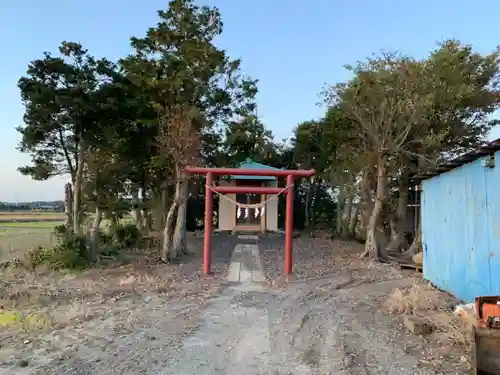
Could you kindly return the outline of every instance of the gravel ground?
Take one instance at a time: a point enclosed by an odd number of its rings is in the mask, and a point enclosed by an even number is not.
[[[293,240],[293,271],[295,278],[299,280],[320,278],[336,275],[342,266],[339,261],[343,255],[360,252],[364,246],[356,242],[332,240],[328,240],[301,236]],[[267,278],[271,280],[276,280],[283,274],[284,264],[284,235],[271,234],[265,237],[261,237],[259,245],[261,261]]]

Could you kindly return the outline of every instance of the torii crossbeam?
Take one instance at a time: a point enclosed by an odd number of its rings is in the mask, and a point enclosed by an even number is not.
[[[294,192],[294,177],[311,177],[316,174],[314,169],[308,170],[286,170],[264,169],[217,168],[185,167],[185,171],[192,174],[206,175],[205,217],[204,220],[204,270],[205,274],[211,274],[213,211],[213,193],[225,194],[234,193],[278,194],[282,193],[286,194],[285,244],[285,251],[284,272],[287,276],[292,273],[293,263],[293,214]],[[213,186],[213,175],[221,175],[259,176],[286,177],[286,191],[278,187]]]

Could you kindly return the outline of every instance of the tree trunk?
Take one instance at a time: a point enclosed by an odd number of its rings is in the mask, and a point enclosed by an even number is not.
[[[336,225],[335,232],[338,236],[342,235],[342,218],[343,212],[346,202],[345,191],[343,186],[339,186],[339,192],[337,201],[336,220]]]
[[[403,254],[406,256],[412,256],[422,251],[421,231],[421,229],[420,224],[417,231],[417,232],[411,245],[408,250]]]
[[[135,225],[142,231],[146,231],[144,232],[149,233],[151,229],[151,225],[150,214],[149,210],[146,208],[142,208],[144,209],[140,210],[139,217],[139,222]]]
[[[143,185],[141,189],[141,200],[142,204],[141,219],[141,229],[146,230],[148,234],[151,230],[151,222],[148,198],[147,195],[147,188],[145,183],[143,183]]]
[[[155,199],[154,220],[155,221],[154,226],[154,230],[162,230],[165,226],[167,214],[170,206],[169,203],[169,192],[168,185],[165,180],[161,185]]]
[[[66,183],[65,186],[65,198],[64,202],[65,214],[65,226],[67,230],[72,230],[73,226],[73,195],[72,184],[70,183]]]
[[[335,231],[336,235],[340,236],[342,233],[342,216],[343,208],[345,205],[345,200],[341,200],[339,196],[338,200],[335,221]]]
[[[351,194],[348,199],[347,199],[343,209],[342,218],[342,237],[347,238],[349,237],[350,230],[350,222],[352,214],[352,207],[353,203],[354,195]]]
[[[91,226],[90,241],[90,246],[88,246],[88,250],[87,259],[92,262],[96,260],[99,249],[100,231],[100,227],[102,219],[102,211],[98,205],[95,210],[95,213],[92,228]]]
[[[313,187],[311,198],[310,207],[310,225],[314,228],[316,227],[317,223],[317,210],[316,206],[318,203],[318,198],[317,200],[319,189],[320,189],[321,179],[317,177],[313,180],[312,188]]]
[[[186,234],[187,205],[188,195],[189,194],[188,187],[188,182],[187,178],[184,173],[182,175],[178,193],[179,201],[177,212],[177,218],[175,227],[175,231],[173,237],[173,252],[178,255],[187,253]]]
[[[82,235],[82,230],[81,223],[82,219],[81,204],[82,182],[84,166],[84,151],[82,146],[80,144],[80,148],[78,152],[78,163],[73,190],[73,203],[72,207],[73,221],[73,232],[77,235]]]
[[[173,225],[176,214],[178,207],[178,200],[175,198],[167,214],[165,225],[163,231],[163,236],[161,256],[162,260],[167,263],[177,255],[171,251],[172,247],[172,237],[173,237],[172,233],[174,225]]]
[[[383,208],[383,204],[386,198],[387,180],[387,156],[384,154],[380,154],[377,166],[377,183],[375,200],[372,212],[368,221],[367,229],[366,233],[365,252],[362,256],[368,256],[372,258],[380,258],[381,252],[376,238],[377,232],[377,228],[381,213]]]
[[[360,185],[361,207],[362,212],[361,223],[362,228],[360,234],[363,240],[366,240],[366,232],[368,225],[369,219],[373,210],[373,204],[371,191],[372,187],[370,181],[371,183],[371,172],[372,166],[363,174],[362,180]]]
[[[356,237],[356,230],[359,220],[360,203],[358,202],[355,206],[352,214],[350,223],[349,232],[351,237],[354,238]]]
[[[176,176],[178,176],[175,186],[174,199],[167,214],[165,226],[163,231],[162,260],[167,262],[175,258],[180,254],[176,251],[180,248],[182,240],[182,233],[177,233],[177,230],[181,228],[178,226],[179,220],[175,220],[182,202],[183,184],[181,172],[177,170]],[[174,236],[176,232],[177,234],[175,240],[178,242],[174,244]]]
[[[118,221],[117,216],[115,212],[112,212],[109,216],[110,222],[109,233],[113,236],[116,232],[118,228]]]
[[[132,192],[132,208],[131,213],[137,228],[140,230],[142,230],[143,219],[141,210],[139,206],[139,193],[137,188],[133,188],[135,189]]]
[[[309,228],[310,224],[310,208],[312,192],[312,186],[310,182],[306,185],[308,186],[306,195],[305,200],[305,208],[304,227],[305,229]]]
[[[406,231],[407,213],[407,209],[409,193],[409,177],[408,168],[404,168],[401,174],[398,189],[398,197],[396,211],[390,221],[391,231],[391,240],[386,249],[390,252],[399,252],[403,249],[407,248],[408,246],[405,235]]]
[[[144,213],[143,222],[143,226],[145,230],[146,230],[148,234],[152,231],[153,223],[153,218],[152,214],[149,210],[145,210]]]

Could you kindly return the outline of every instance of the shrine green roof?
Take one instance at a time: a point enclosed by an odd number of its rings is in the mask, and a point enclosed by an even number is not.
[[[281,170],[277,168],[256,162],[250,159],[248,159],[243,162],[236,168],[241,169],[262,169],[277,170]],[[276,180],[276,176],[255,176],[233,175],[229,178],[237,180],[255,180],[272,181]]]

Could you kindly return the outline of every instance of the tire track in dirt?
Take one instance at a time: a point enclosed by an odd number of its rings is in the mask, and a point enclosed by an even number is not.
[[[412,280],[404,279],[377,282],[355,279],[348,274],[329,281],[321,280],[315,283],[291,283],[281,290],[282,294],[278,295],[274,304],[276,318],[271,333],[271,340],[276,351],[287,353],[293,358],[309,366],[312,374],[365,375],[401,375],[434,374],[428,370],[415,368],[419,360],[403,351],[399,335],[389,323],[390,318],[377,314],[376,306],[371,301],[378,296],[382,296],[396,288],[409,285]]]

